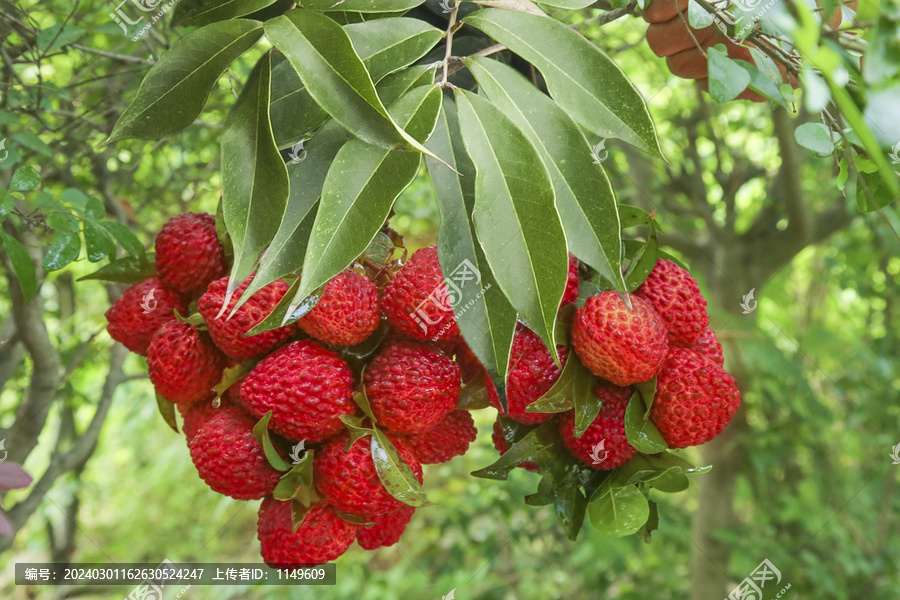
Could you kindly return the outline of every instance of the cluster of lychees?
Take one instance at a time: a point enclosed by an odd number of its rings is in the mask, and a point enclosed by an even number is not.
[[[243,298],[253,275],[232,291],[228,289],[229,262],[211,215],[187,213],[167,222],[156,238],[156,276],[130,286],[107,313],[109,335],[147,359],[149,376],[159,396],[178,406],[191,457],[202,479],[215,491],[240,500],[264,499],[259,509],[258,532],[263,558],[268,564],[324,563],[339,557],[356,539],[365,550],[396,544],[416,509],[393,496],[382,482],[369,444],[350,434],[347,422],[365,423],[368,413],[394,446],[421,484],[423,464],[441,463],[464,453],[477,434],[470,412],[457,409],[462,385],[483,376],[490,403],[504,415],[528,426],[547,420],[552,414],[528,412],[524,409],[545,395],[562,373],[539,337],[520,323],[513,341],[506,388],[506,410],[501,407],[493,382],[462,338],[452,312],[429,300],[447,291],[435,246],[418,250],[380,289],[362,270],[346,269],[328,282],[312,309],[295,323],[248,335],[279,303],[290,287],[280,279]],[[616,292],[602,292],[576,311],[572,328],[572,347],[582,363],[603,380],[594,390],[603,405],[583,436],[575,438],[573,410],[559,415],[560,436],[572,454],[596,469],[612,469],[628,461],[636,452],[625,438],[624,415],[633,384],[659,377],[650,416],[671,449],[700,444],[719,434],[736,410],[740,399],[733,380],[723,369],[722,349],[708,325],[705,302],[691,275],[670,261],[661,260],[638,291],[625,299]],[[299,448],[312,449],[313,503],[301,523],[295,523],[291,504],[272,495],[284,475],[270,463],[253,429],[266,415],[269,438],[282,458]],[[563,306],[578,297],[578,264],[572,256]],[[497,420],[492,440],[502,455],[509,447]],[[364,390],[370,412],[363,414],[353,395]],[[560,363],[573,359],[567,346],[557,347]],[[594,448],[603,439],[607,456],[598,463]],[[221,383],[237,379],[224,391]]]

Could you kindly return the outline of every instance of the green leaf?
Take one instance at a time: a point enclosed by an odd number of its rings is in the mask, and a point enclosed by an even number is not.
[[[416,176],[421,158],[416,153],[391,151],[367,144],[360,140],[351,140],[340,149],[330,167],[324,184],[318,211],[304,261],[300,286],[291,304],[292,309],[319,287],[323,285],[345,268],[364,251],[384,224],[395,199]],[[426,139],[433,129],[441,104],[441,91],[435,87],[416,88],[392,105],[391,109],[396,119],[422,140]]]
[[[423,153],[428,153],[424,146],[394,121],[379,98],[369,73],[354,49],[348,35],[335,21],[320,13],[302,9],[294,9],[283,15],[267,21],[265,27],[268,38],[289,60],[312,98],[331,116],[363,141],[388,149],[407,149],[411,147]]]
[[[525,411],[529,413],[560,413],[574,408],[573,393],[573,385],[580,361],[568,359],[562,369],[560,375],[548,391],[532,403],[525,407]]]
[[[540,4],[542,4],[558,8],[573,10],[585,8],[590,6],[595,3],[595,0],[538,0]]]
[[[558,425],[555,419],[549,419],[536,428],[530,431],[523,437],[515,443],[510,445],[508,450],[499,459],[489,466],[473,472],[473,476],[489,479],[500,480],[506,480],[510,471],[522,462],[534,462],[541,466],[548,465],[569,455],[562,444],[562,440],[558,432]]]
[[[175,404],[164,398],[158,394],[155,394],[158,410],[167,425],[177,434],[179,433],[175,413],[176,411]]]
[[[389,18],[358,25],[344,26],[352,44],[368,70],[373,81],[377,83],[387,75],[410,64],[423,56],[441,37],[441,32],[420,20],[405,18]],[[273,60],[272,99],[270,110],[275,128],[276,142],[280,148],[292,145],[327,119],[328,115],[311,97],[291,65],[280,53]],[[390,97],[383,93],[381,86],[376,86],[384,104],[388,105],[401,96],[405,91]]]
[[[751,79],[749,72],[741,67],[738,62],[728,57],[724,44],[718,44],[707,49],[709,80],[709,92],[712,98],[719,103],[730,102],[746,89]]]
[[[394,445],[386,435],[377,428],[375,428],[371,441],[370,451],[379,479],[390,494],[398,500],[410,506],[419,507],[428,506],[432,504],[427,498],[424,491],[408,463],[402,458]]]
[[[298,4],[304,8],[320,11],[330,11],[337,10],[349,12],[372,13],[381,13],[404,12],[424,3],[424,0],[346,0],[342,2],[338,0],[301,0]]]
[[[616,201],[611,185],[602,167],[593,160],[589,144],[577,124],[552,100],[536,88],[512,68],[498,61],[481,57],[473,57],[465,61],[478,82],[479,90],[499,108],[526,134],[537,149],[549,172],[555,193],[560,216],[571,252],[598,271],[620,291],[626,290],[619,263],[621,252],[621,232]]]
[[[474,222],[479,241],[500,287],[520,316],[543,340],[558,364],[554,331],[556,315],[566,283],[568,268],[568,256],[564,234],[555,205],[553,191],[547,171],[534,147],[509,118],[497,107],[482,97],[462,90],[456,90],[462,136],[468,153],[476,167]]]
[[[633,386],[641,395],[646,407],[646,410],[643,417],[646,420],[649,416],[650,410],[654,401],[657,389],[657,378],[655,375],[653,378],[647,381],[634,384]]]
[[[628,443],[638,451],[645,454],[654,454],[667,449],[667,445],[653,422],[646,417],[648,409],[640,392],[635,390],[627,406],[625,417],[625,432]]]
[[[574,354],[570,354],[568,362],[576,363],[573,373],[571,394],[573,398],[575,415],[574,434],[576,438],[580,438],[598,415],[602,402],[593,392],[598,378],[585,367]]]
[[[364,385],[361,390],[353,395],[353,399],[354,401],[363,413],[373,424],[377,424],[377,419],[372,411],[367,395]]]
[[[371,427],[365,427],[363,424],[367,417],[363,417],[345,414],[338,417],[346,427],[349,433],[349,437],[345,446],[345,451],[349,449],[356,441],[368,435],[374,435],[374,429]]]
[[[106,215],[106,211],[102,201],[94,197],[88,197],[85,206],[85,214],[86,216],[96,220],[103,219]]]
[[[146,252],[143,245],[131,229],[127,226],[121,223],[114,221],[103,221],[99,224],[108,231],[129,255],[142,260],[146,257]]]
[[[474,265],[480,275],[480,284],[464,286],[460,290],[460,300],[454,308],[455,316],[460,330],[466,342],[484,366],[495,383],[500,382],[499,391],[501,402],[505,402],[503,390],[516,323],[516,312],[500,289],[482,251],[469,216],[475,208],[475,169],[463,146],[459,125],[456,102],[449,96],[444,99],[443,108],[428,146],[437,154],[446,157],[458,174],[432,158],[425,158],[440,213],[440,234],[438,238],[438,256],[444,272],[449,273],[467,262]]]
[[[81,250],[81,237],[76,233],[63,231],[59,231],[56,235],[48,248],[43,260],[43,267],[45,271],[52,271],[61,269],[78,258]]]
[[[210,390],[216,392],[217,398],[221,398],[231,386],[237,383],[248,373],[254,368],[255,364],[253,361],[246,361],[227,368],[223,372],[222,377],[219,382]]]
[[[255,21],[236,19],[212,24],[192,32],[175,43],[150,70],[142,82],[136,97],[119,118],[106,144],[127,138],[159,139],[188,127],[202,111],[215,83],[229,65],[257,42],[263,33],[262,24]]]
[[[292,499],[291,502],[292,533],[296,533],[305,520],[306,517],[309,513],[313,506],[313,504],[305,505],[300,501]]]
[[[98,222],[90,218],[85,218],[83,222],[83,232],[87,253],[87,257],[90,262],[97,262],[108,256],[115,254],[115,243],[106,230],[100,226]]]
[[[268,427],[268,423],[272,417],[273,411],[270,410],[260,419],[253,429],[253,434],[257,441],[263,448],[266,458],[271,466],[278,471],[287,471],[292,469],[292,465],[281,458],[270,439]]]
[[[278,500],[294,500],[305,506],[309,507],[321,499],[314,485],[313,464],[315,450],[308,449],[301,460],[292,466],[288,465],[290,470],[283,474],[272,495]]]
[[[442,32],[425,22],[417,19],[399,17],[380,19],[363,23],[347,25],[343,27],[358,55],[363,61],[372,78],[376,83],[385,76],[408,66],[428,53],[443,36]]]
[[[34,189],[40,185],[41,181],[40,175],[34,167],[26,165],[15,170],[9,186],[9,192],[20,191],[28,191]]]
[[[143,259],[133,256],[124,257],[111,262],[93,273],[80,277],[77,281],[88,280],[98,280],[132,284],[156,275],[154,255],[152,253],[146,255]],[[80,241],[78,249],[80,250]]]
[[[625,275],[626,288],[629,293],[636,291],[654,268],[660,254],[658,241],[655,229],[653,229],[645,243],[634,240],[626,240],[624,244],[626,249],[626,254],[632,257]]]
[[[657,503],[649,499],[649,516],[647,521],[636,534],[643,542],[650,543],[652,534],[655,531],[659,528],[659,513]]]
[[[640,490],[634,485],[618,488],[613,488],[606,485],[600,487],[589,502],[587,509],[591,524],[596,530],[605,535],[612,537],[623,537],[637,532],[647,521],[650,515],[648,500]]]
[[[72,25],[65,25],[61,23],[57,23],[41,31],[38,35],[36,40],[39,48],[45,53],[53,52],[62,48],[67,45],[77,42],[85,33],[84,29],[80,27]]]
[[[38,136],[34,134],[26,132],[21,132],[11,136],[11,139],[16,141],[21,146],[48,157],[52,157],[53,153],[50,147]]]
[[[172,24],[178,26],[200,26],[248,15],[273,4],[278,0],[180,0],[173,12]]]
[[[624,465],[614,471],[614,477],[608,482],[611,487],[623,487],[639,483],[649,485],[659,479],[663,479],[671,482],[676,473],[686,474],[707,472],[710,468],[695,468],[688,462],[677,455],[670,452],[665,452],[653,455],[637,454]],[[666,486],[665,482],[659,485]]]
[[[465,384],[462,388],[458,397],[456,408],[460,410],[476,410],[490,407],[488,389],[486,385],[488,375],[486,371],[482,371]]]
[[[35,268],[27,249],[16,239],[0,229],[0,242],[5,250],[14,271],[23,295],[26,302],[33,298],[37,291],[37,284]]]
[[[642,97],[615,62],[594,45],[572,29],[557,20],[516,11],[497,9],[476,10],[463,21],[479,29],[532,64],[543,74],[551,97],[582,126],[600,136],[618,138],[655,155],[662,156],[650,114]]]
[[[622,230],[629,228],[640,226],[653,226],[653,221],[648,212],[638,207],[623,204],[619,204],[618,207]]]
[[[63,191],[60,197],[61,200],[71,205],[80,212],[84,212],[86,206],[90,198],[80,190],[76,188],[68,188]]]
[[[259,268],[254,278],[237,303],[238,308],[257,291],[276,280],[297,271],[302,267],[316,215],[316,207],[330,166],[338,152],[350,137],[349,133],[334,121],[330,121],[322,127],[305,148],[307,156],[300,162],[287,165],[290,182],[290,191],[283,217],[275,235],[261,259]],[[283,322],[276,322],[273,327],[280,327]]]
[[[712,15],[701,6],[694,0],[689,0],[687,15],[690,25],[695,29],[704,29],[712,25],[714,21]]]
[[[820,123],[804,123],[796,128],[794,132],[795,139],[799,145],[810,150],[815,154],[822,157],[830,155],[835,151],[835,145],[830,130]]]
[[[12,211],[15,206],[15,198],[4,189],[0,189],[0,220],[7,215]]]
[[[252,271],[260,255],[275,235],[284,212],[289,192],[288,172],[275,144],[268,112],[270,92],[270,54],[266,53],[257,64],[235,106],[226,120],[222,141],[222,203],[224,220],[234,248],[234,259],[225,300],[227,306],[233,292]]]

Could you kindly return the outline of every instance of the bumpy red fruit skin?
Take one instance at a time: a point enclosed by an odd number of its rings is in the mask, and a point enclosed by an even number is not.
[[[584,306],[577,310],[572,327],[572,341],[575,350],[584,365],[596,375],[620,386],[646,381],[655,375],[667,355],[668,345],[666,330],[661,318],[647,300],[631,294],[634,311],[630,311],[616,292],[608,291],[589,298]]]
[[[392,432],[404,434],[417,434],[427,431],[439,423],[456,405],[461,387],[459,365],[438,350],[422,344],[411,342],[403,342],[389,345],[375,356],[365,370],[364,378],[366,391],[370,405],[379,425]]]
[[[214,216],[206,213],[185,213],[172,218],[162,227],[155,241],[156,267],[158,276],[165,285],[182,293],[189,294],[204,291],[210,282],[226,275],[228,270],[224,249],[217,236]]]
[[[659,372],[657,380],[657,392],[649,415],[670,448],[682,448],[705,443],[719,435],[736,412],[740,404],[740,394],[733,378],[725,370],[691,351],[683,348],[673,348]]]
[[[404,505],[403,508],[374,518],[374,524],[370,527],[360,526],[357,531],[356,536],[357,541],[364,550],[374,550],[378,548],[391,546],[397,543],[415,512],[414,507]]]
[[[508,445],[503,435],[501,426],[498,419],[493,425],[492,440],[494,446],[501,456],[508,450]],[[538,473],[539,471],[537,464],[532,462],[522,462],[517,466],[533,473]]]
[[[453,311],[449,310],[445,300],[448,290],[439,264],[436,245],[417,250],[385,288],[382,300],[382,309],[390,324],[407,336],[421,340],[445,340],[456,339],[460,334]]]
[[[355,412],[356,406],[352,399],[352,374],[348,366],[337,354],[311,339],[292,342],[264,358],[245,378],[240,388],[241,403],[257,418],[262,418],[270,409],[273,413],[268,428],[291,440],[314,442],[323,441],[345,428],[338,417]]]
[[[506,391],[507,412],[503,412],[496,394],[490,397],[491,404],[501,413],[523,424],[534,424],[545,421],[553,415],[547,413],[533,413],[525,411],[526,407],[537,400],[549,390],[560,376],[561,370],[557,368],[543,342],[537,334],[521,325],[515,335],[511,351]],[[557,350],[562,366],[568,358],[568,347],[557,345]]]
[[[212,387],[220,382],[227,360],[205,333],[186,323],[178,321],[170,321],[159,328],[152,338],[148,351],[148,367],[149,377],[157,393],[164,398],[174,403],[192,403],[207,397],[211,392]]]
[[[724,358],[723,349],[714,331],[708,326],[696,342],[687,348],[709,360],[720,367],[724,367]]]
[[[602,382],[594,388],[594,393],[602,402],[599,413],[580,438],[576,438],[574,434],[575,418],[573,410],[560,414],[559,429],[564,444],[571,453],[585,464],[597,470],[611,470],[626,463],[636,454],[636,450],[627,441],[624,426],[625,411],[632,394],[632,389],[610,385]],[[603,446],[597,450],[596,455],[604,460],[597,462],[593,459],[594,449],[602,442]]]
[[[339,346],[351,346],[364,342],[380,324],[380,315],[377,287],[364,276],[354,271],[346,270],[333,278],[327,285],[317,304],[303,317],[296,322],[309,335],[329,344]]]
[[[407,437],[407,443],[421,464],[436,464],[447,462],[453,458],[464,454],[467,450],[470,443],[476,439],[477,431],[471,414],[466,410],[452,410],[443,420],[427,432]]]
[[[281,345],[296,332],[294,325],[288,325],[249,337],[245,334],[258,324],[271,313],[288,289],[287,283],[279,279],[257,291],[229,320],[228,316],[240,297],[253,278],[252,274],[235,291],[229,302],[227,310],[217,318],[224,301],[228,278],[224,277],[210,283],[205,293],[200,297],[198,309],[209,328],[209,333],[216,345],[230,358],[237,360],[252,358],[268,352]]]
[[[344,433],[329,440],[314,457],[314,479],[318,490],[327,501],[342,511],[368,518],[377,516],[400,509],[406,505],[392,496],[384,487],[377,474],[370,450],[370,438],[366,437],[356,440],[349,450],[344,449],[349,438],[348,434]],[[420,483],[422,482],[422,467],[402,438],[395,436],[388,436],[396,447],[402,459],[407,462]]]
[[[178,293],[162,285],[158,278],[151,277],[129,287],[122,295],[106,312],[108,323],[107,330],[112,338],[121,343],[131,351],[146,357],[152,336],[161,325],[176,319],[174,311],[178,310],[182,315],[186,310],[185,303]]]
[[[570,252],[569,257],[569,268],[566,288],[560,305],[565,305],[575,301],[578,295],[579,280],[578,273],[578,265],[577,260]]]
[[[686,271],[673,262],[665,259],[659,259],[654,268],[635,294],[649,302],[661,317],[668,332],[669,344],[689,346],[697,341],[709,324],[706,301],[700,291],[697,281]]]
[[[269,465],[262,447],[252,434],[256,421],[240,406],[222,406],[218,408],[203,408],[198,414],[201,418],[192,429],[188,445],[192,459],[201,477],[213,491],[241,500],[259,499],[271,493],[277,484],[281,474]]]
[[[349,547],[355,538],[357,526],[342,520],[325,502],[313,505],[300,527],[294,533],[291,517],[291,501],[279,501],[269,496],[262,502],[258,512],[258,536],[261,546],[261,554],[264,561],[270,566],[290,571],[289,565],[307,564],[312,565],[330,562],[341,556]]]
[[[460,341],[456,346],[455,360],[460,365],[463,383],[467,384],[479,375],[484,374],[485,380],[485,386],[487,390],[489,400],[494,407],[499,406],[499,401],[495,385],[486,370],[476,356],[464,341]]]

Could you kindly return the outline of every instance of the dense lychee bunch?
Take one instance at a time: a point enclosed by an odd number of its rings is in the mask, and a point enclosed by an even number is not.
[[[327,284],[321,297],[313,308],[296,323],[311,336],[328,344],[339,346],[351,346],[364,342],[380,324],[380,312],[376,286],[364,276],[351,270],[345,270],[334,278]]]
[[[449,340],[458,338],[460,334],[452,308],[456,300],[455,291],[447,287],[438,259],[437,246],[430,246],[416,251],[385,288],[382,303],[382,309],[390,324],[403,334],[419,340]]]
[[[245,377],[240,389],[241,402],[258,419],[272,411],[269,428],[290,440],[320,442],[336,434],[344,427],[338,417],[355,412],[356,407],[352,399],[352,374],[346,363],[335,353],[313,340],[301,340],[290,343],[266,357]]]
[[[670,448],[681,448],[705,443],[719,435],[738,409],[740,402],[740,395],[734,380],[723,368],[687,349],[673,348],[660,372],[657,381],[657,391],[650,413],[650,417]]]
[[[589,298],[584,306],[577,310],[572,327],[572,345],[581,360],[594,374],[622,387],[647,380],[654,376],[665,359],[668,351],[667,331],[663,321],[651,304],[646,300],[635,295],[630,296],[633,308],[629,308],[617,292],[607,291]]]
[[[191,294],[204,291],[209,283],[226,275],[228,270],[224,249],[218,238],[214,216],[206,213],[185,213],[172,218],[162,227],[155,241],[155,258],[157,275],[162,283],[172,289],[185,294]]]
[[[198,309],[209,328],[209,332],[216,345],[229,357],[236,360],[243,360],[256,357],[266,353],[281,345],[295,333],[295,326],[291,325],[284,326],[251,336],[246,335],[267,316],[273,311],[289,288],[283,280],[277,280],[256,292],[232,315],[230,314],[242,294],[253,279],[252,275],[235,289],[225,311],[221,311],[227,294],[228,278],[222,278],[210,283],[205,293],[200,297]]]
[[[365,388],[371,408],[380,425],[395,433],[408,434],[418,434],[429,430],[439,423],[456,405],[460,390],[460,366],[440,351],[425,345],[411,342],[403,342],[390,345],[375,356],[366,369],[364,377]]]
[[[212,490],[239,500],[262,499],[257,521],[263,560],[280,568],[334,561],[355,541],[367,551],[397,544],[420,504],[423,465],[443,463],[466,453],[478,435],[471,410],[491,404],[498,412],[491,438],[501,456],[526,436],[538,443],[537,454],[523,456],[521,449],[536,450],[533,443],[518,445],[519,467],[546,477],[539,498],[596,470],[612,470],[628,463],[637,453],[627,433],[635,415],[628,402],[643,400],[631,390],[654,388],[636,385],[657,377],[657,392],[648,416],[670,448],[701,444],[718,435],[738,408],[739,396],[733,380],[723,369],[722,348],[708,324],[705,302],[690,274],[668,261],[660,261],[636,293],[626,297],[610,290],[578,303],[579,262],[570,254],[566,289],[558,312],[556,361],[542,338],[520,321],[509,349],[506,382],[494,381],[459,332],[452,308],[460,299],[453,273],[446,281],[434,246],[418,251],[398,270],[390,260],[374,263],[369,255],[327,281],[313,307],[295,322],[251,335],[285,297],[292,281],[275,280],[248,295],[254,274],[229,293],[228,260],[210,215],[192,213],[172,218],[156,239],[158,275],[131,286],[107,312],[110,336],[147,358],[149,376],[159,397],[172,402],[183,418],[182,428],[196,471]],[[576,409],[597,408],[597,414],[581,436],[575,437]],[[553,387],[554,413],[527,412],[526,408],[545,397]],[[477,345],[491,365],[506,360],[504,347]],[[545,460],[553,453],[564,461],[565,477]],[[169,415],[174,408],[162,402],[160,409]]]
[[[153,334],[165,323],[176,320],[175,310],[182,314],[186,309],[185,302],[179,293],[164,286],[157,277],[151,277],[129,287],[115,303],[107,310],[106,316],[108,323],[107,330],[112,338],[121,343],[131,351],[142,356],[146,356]]]
[[[669,343],[673,345],[690,346],[698,340],[708,326],[709,320],[706,310],[706,301],[700,292],[698,283],[688,272],[669,260],[660,259],[638,290],[636,294],[650,303],[662,319],[667,331]]]
[[[602,403],[598,414],[580,437],[575,437],[575,411],[567,411],[560,416],[559,429],[564,444],[569,451],[587,465],[600,470],[610,470],[626,463],[636,454],[636,450],[627,442],[624,422],[626,409],[633,392],[630,388],[615,386],[602,382],[593,389],[594,394]]]
[[[149,377],[156,391],[162,397],[174,403],[192,403],[209,396],[213,387],[220,382],[227,360],[205,333],[197,330],[194,326],[178,321],[170,321],[159,328],[151,340],[147,357]]]

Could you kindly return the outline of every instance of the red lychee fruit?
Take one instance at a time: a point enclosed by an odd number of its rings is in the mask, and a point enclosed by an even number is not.
[[[671,345],[692,346],[700,337],[709,324],[706,301],[701,293],[697,281],[686,271],[670,260],[659,259],[651,272],[637,291],[636,295],[642,297],[650,303],[662,319],[668,333],[668,340]]]
[[[245,378],[240,388],[241,403],[257,418],[262,418],[269,410],[273,413],[268,425],[271,430],[293,441],[320,442],[332,436],[345,428],[339,416],[352,414],[357,410],[352,395],[353,376],[347,364],[335,353],[314,340],[308,339],[292,342],[264,358]]]
[[[438,350],[415,342],[401,342],[386,347],[375,356],[365,370],[364,378],[366,391],[370,405],[379,425],[394,433],[415,434],[427,431],[436,425],[456,406],[461,387],[459,365]]]
[[[724,367],[724,358],[723,349],[714,331],[708,326],[697,341],[692,345],[687,348],[691,350],[721,367]]]
[[[631,389],[611,385],[601,381],[593,391],[594,395],[602,401],[599,413],[580,438],[574,436],[575,416],[573,410],[560,414],[559,431],[565,445],[572,454],[587,465],[600,470],[611,470],[628,462],[638,452],[627,442],[624,424],[625,412],[632,393]]]
[[[317,304],[305,315],[297,321],[298,325],[311,336],[328,344],[339,346],[350,346],[362,343],[373,333],[380,323],[380,312],[377,289],[375,285],[364,276],[354,271],[345,270],[330,280]]]
[[[492,434],[492,441],[495,448],[501,456],[508,450],[508,445],[503,434],[501,423],[500,423],[499,419],[494,422]],[[517,466],[533,473],[538,473],[539,471],[537,464],[532,462],[522,462]]]
[[[650,412],[650,418],[660,431],[669,448],[682,448],[706,443],[720,434],[740,406],[740,394],[733,378],[724,369],[689,350],[677,347],[672,349],[657,377],[657,391]]]
[[[218,238],[215,222],[215,216],[205,213],[185,213],[174,217],[165,223],[156,238],[155,245],[155,258],[157,275],[163,284],[181,293],[190,294],[201,292],[206,289],[210,282],[224,276],[229,272],[224,249]]]
[[[359,526],[356,537],[359,546],[366,550],[374,550],[378,548],[391,546],[397,543],[416,510],[414,507],[404,505],[404,507],[399,509],[373,518],[374,524],[370,527]]]
[[[341,556],[351,545],[358,527],[340,518],[329,505],[323,502],[313,505],[297,531],[293,531],[290,501],[279,501],[269,496],[261,504],[258,514],[258,538],[260,542],[262,558],[269,566],[289,571],[292,565],[313,565],[331,562]]]
[[[176,320],[166,323],[160,327],[154,335],[149,346],[147,357],[149,377],[157,393],[162,397],[174,403],[192,403],[208,397],[211,393],[211,389],[221,381],[227,359],[212,342],[207,334],[199,331],[191,325]]]
[[[182,314],[187,310],[184,301],[178,293],[164,286],[157,277],[151,277],[129,287],[115,303],[107,310],[106,315],[108,323],[107,330],[112,338],[121,343],[131,351],[146,357],[151,339],[156,330],[165,323],[176,320],[175,310]]]
[[[584,306],[577,310],[572,326],[572,337],[573,347],[584,365],[596,375],[620,386],[625,386],[651,379],[659,369],[667,354],[668,348],[666,329],[661,318],[649,302],[639,296],[631,295],[634,310],[629,310],[617,292],[607,291],[589,298]]]
[[[441,422],[426,432],[410,436],[405,440],[421,464],[437,464],[450,461],[454,457],[462,455],[467,451],[469,444],[476,439],[477,431],[471,414],[466,410],[452,410]]]

